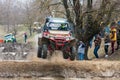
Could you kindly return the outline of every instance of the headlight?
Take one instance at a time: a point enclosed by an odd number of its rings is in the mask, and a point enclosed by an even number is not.
[[[50,35],[47,33],[43,33],[42,36],[48,38],[49,38]]]
[[[66,37],[67,42],[69,40],[71,39],[68,37]]]
[[[41,38],[42,36],[42,34],[38,34],[38,38]]]
[[[49,36],[51,37],[49,38],[53,40],[55,38],[53,36]]]

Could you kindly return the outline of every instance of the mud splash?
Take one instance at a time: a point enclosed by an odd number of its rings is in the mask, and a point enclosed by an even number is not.
[[[29,55],[30,55],[32,47],[30,43],[26,44],[16,43],[2,43],[4,44],[0,44],[0,58],[1,62],[3,60],[26,60],[28,56]]]

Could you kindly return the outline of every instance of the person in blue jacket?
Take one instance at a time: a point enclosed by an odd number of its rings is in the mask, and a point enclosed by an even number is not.
[[[79,60],[84,60],[85,48],[85,44],[81,41],[79,42],[78,51],[78,56]]]

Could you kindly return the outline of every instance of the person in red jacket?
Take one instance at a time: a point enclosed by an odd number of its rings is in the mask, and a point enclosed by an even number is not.
[[[114,48],[115,50],[114,46],[117,39],[117,31],[115,27],[116,26],[113,26],[111,27],[110,36],[111,41],[112,53],[110,54],[114,53]]]

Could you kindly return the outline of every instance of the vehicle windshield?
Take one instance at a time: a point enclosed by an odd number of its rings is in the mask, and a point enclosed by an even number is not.
[[[5,36],[4,37],[5,41],[6,39],[10,39],[13,38],[13,35],[9,34]]]
[[[68,31],[69,29],[68,24],[66,23],[58,23],[50,22],[48,25],[48,29],[51,30],[59,30]]]

